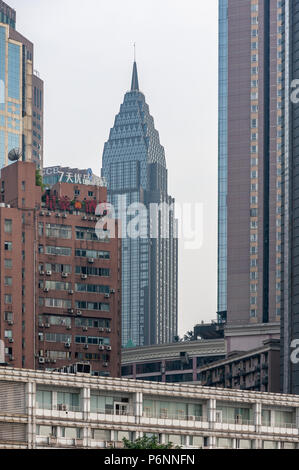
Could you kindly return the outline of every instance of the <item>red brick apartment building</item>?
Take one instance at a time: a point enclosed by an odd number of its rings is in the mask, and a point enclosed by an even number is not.
[[[95,215],[96,204],[106,201],[107,192],[105,187],[58,183],[42,195],[42,187],[36,185],[36,165],[31,162],[17,162],[2,169],[0,183],[1,196],[0,219],[0,284],[1,302],[0,337],[5,343],[5,360],[9,365],[19,368],[46,370],[55,369],[80,362],[90,363],[94,375],[120,377],[121,349],[121,245],[117,235],[117,222],[114,238],[109,238],[109,232],[105,233],[106,238],[99,240],[94,230],[99,217]]]

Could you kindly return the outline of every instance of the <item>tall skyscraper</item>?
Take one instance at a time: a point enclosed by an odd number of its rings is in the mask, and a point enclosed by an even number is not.
[[[114,126],[111,130],[109,140],[104,146],[102,176],[107,179],[109,200],[116,209],[116,216],[122,219],[122,340],[123,346],[130,344],[138,346],[171,342],[177,334],[177,253],[176,222],[172,209],[165,217],[160,211],[154,220],[152,229],[157,231],[156,237],[149,233],[150,223],[148,217],[150,205],[155,203],[171,205],[175,202],[167,193],[167,173],[164,149],[160,143],[159,135],[156,129],[143,93],[139,89],[139,85],[136,62],[134,62],[131,90],[126,93],[119,114],[116,116]],[[132,217],[125,212],[132,203],[143,203],[148,210],[142,225],[146,225],[145,236],[132,238],[126,229]]]
[[[253,338],[256,332],[277,336],[281,312],[281,190],[282,82],[282,14],[281,1],[257,0],[219,0],[219,199],[218,312],[227,312],[228,328],[243,328],[243,341],[236,346],[246,349],[258,345]],[[244,333],[244,326],[248,327],[248,338]]]
[[[0,1],[0,169],[10,163],[8,156],[9,151],[15,148],[21,149],[23,161],[34,161],[39,169],[43,167],[43,83],[34,69],[34,47],[32,43],[16,31],[16,12],[1,0]]]
[[[299,28],[299,0],[286,0],[281,2],[283,23],[282,49],[283,99],[283,111],[282,118],[283,122],[282,145],[283,159],[282,212],[283,216],[282,223],[282,308],[281,331],[281,388],[284,393],[292,393],[299,394],[299,370],[298,357],[299,333],[299,257],[299,225],[298,221],[299,209],[298,193],[299,189],[299,173],[298,169],[299,159],[298,137],[299,113],[298,87],[299,71],[298,57],[299,51],[299,42],[298,38]]]

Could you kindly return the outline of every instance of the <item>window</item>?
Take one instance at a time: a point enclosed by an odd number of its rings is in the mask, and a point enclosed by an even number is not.
[[[59,405],[65,406],[70,410],[71,410],[75,411],[80,409],[80,397],[79,393],[62,392],[58,392],[57,395],[57,404],[59,408]]]
[[[110,252],[106,251],[88,250],[77,249],[76,251],[75,249],[75,256],[78,257],[84,257],[96,259],[110,259]]]
[[[44,305],[47,307],[56,308],[71,308],[72,304],[72,302],[67,300],[62,299],[50,298],[46,298],[44,299],[45,303]],[[44,300],[42,299],[39,301],[41,302]]]
[[[52,426],[38,425],[36,427],[36,434],[39,436],[44,436],[48,437],[51,436],[56,437],[57,435],[57,427]]]
[[[61,256],[71,256],[71,252],[72,252],[71,248],[64,247],[46,246],[46,254]]]
[[[5,335],[4,333],[5,338],[12,338],[12,331],[10,330],[5,330]]]
[[[64,291],[68,291],[71,290],[71,283],[67,283],[56,281],[46,281],[45,284],[45,288],[49,289],[50,290]]]
[[[100,303],[92,302],[80,301],[76,301],[76,307],[77,309],[86,310],[105,311],[108,312],[110,311],[110,307],[108,303]]]
[[[5,286],[12,286],[12,277],[5,277]]]
[[[108,241],[110,234],[111,233],[107,230],[97,230],[97,232],[94,228],[88,227],[76,227],[76,239],[79,240],[89,240],[102,242],[104,241]]]
[[[47,409],[51,410],[52,408],[52,393],[51,391],[41,390],[37,390],[36,394],[37,408],[42,409]]]
[[[61,437],[69,439],[80,439],[82,433],[80,428],[71,428],[61,427]]]
[[[10,234],[12,233],[12,220],[10,219],[5,219],[4,228],[5,233]]]
[[[10,294],[5,294],[5,304],[7,305],[11,305],[12,303],[12,295]]]
[[[11,312],[4,312],[4,320],[7,321],[13,321],[13,313]]]
[[[10,269],[12,268],[12,260],[10,259],[5,259],[5,263],[3,264],[5,264],[5,268]]]
[[[4,247],[5,251],[12,251],[12,242],[5,242]]]
[[[72,237],[72,230],[71,226],[67,226],[54,224],[46,224],[46,236],[50,238],[54,238],[71,239]]]
[[[76,274],[81,274],[91,276],[110,277],[110,269],[106,268],[97,268],[86,266],[76,266],[76,271],[75,269]]]

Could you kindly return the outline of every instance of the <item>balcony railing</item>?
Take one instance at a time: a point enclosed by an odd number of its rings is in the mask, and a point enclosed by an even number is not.
[[[67,411],[76,412],[80,412],[82,411],[82,407],[80,405],[76,406],[63,404],[51,405],[53,404],[41,404],[37,403],[37,409],[43,410],[54,411],[62,411],[69,412]]]
[[[286,429],[291,429],[293,430],[298,429],[297,425],[293,423],[278,423],[280,424],[275,423],[271,424],[268,420],[267,422],[263,421],[262,422],[262,426],[266,427],[270,427]]]
[[[143,413],[143,417],[148,418],[160,419],[171,420],[190,421],[191,422],[197,421],[198,422],[204,422],[208,420],[202,416],[191,416],[175,414],[175,415],[156,414],[148,413]]]
[[[117,410],[103,409],[91,410],[91,414],[92,413],[100,415],[104,415],[121,416],[134,416],[134,413],[132,408],[129,407],[125,410]]]
[[[228,424],[239,425],[250,426],[254,426],[255,424],[256,423],[252,420],[248,420],[241,418],[236,418],[232,419],[227,419],[217,420],[216,422],[219,424]]]

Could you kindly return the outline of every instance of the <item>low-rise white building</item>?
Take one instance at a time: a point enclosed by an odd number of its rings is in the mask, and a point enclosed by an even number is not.
[[[3,366],[0,370],[0,448],[94,448],[121,447],[123,437],[134,440],[145,435],[157,435],[161,443],[171,442],[184,448],[284,448],[299,448],[299,396],[294,396],[203,387],[196,385],[184,385],[147,382],[122,379],[100,378],[82,374],[77,375],[7,368]]]

